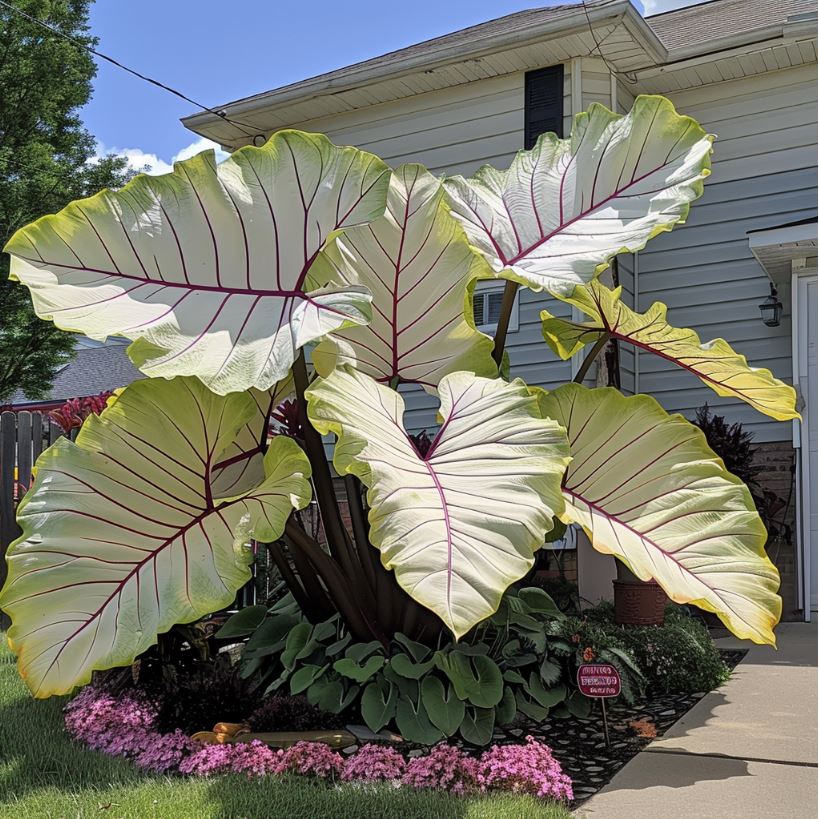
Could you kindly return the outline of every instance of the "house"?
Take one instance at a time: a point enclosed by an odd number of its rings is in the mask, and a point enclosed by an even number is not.
[[[33,399],[18,391],[9,398],[9,408],[14,411],[26,410],[45,413],[57,408],[69,399],[91,397],[123,387],[144,376],[131,362],[126,352],[126,340],[110,339],[105,343],[95,342],[89,339],[79,338],[74,358],[62,366],[55,374],[52,385],[46,396],[41,399]]]
[[[691,416],[705,403],[752,431],[765,466],[764,483],[784,499],[794,492],[789,512],[795,531],[794,541],[770,550],[783,576],[784,617],[809,619],[817,607],[816,458],[816,270],[816,68],[816,0],[716,0],[645,18],[626,0],[600,1],[529,9],[312,78],[220,106],[228,118],[244,124],[241,130],[213,112],[186,117],[186,127],[233,150],[285,127],[326,133],[334,142],[368,148],[393,165],[409,161],[425,163],[434,173],[469,174],[486,162],[501,168],[546,129],[568,135],[573,115],[597,101],[624,113],[638,94],[662,94],[717,136],[712,174],[686,225],[655,238],[644,251],[619,258],[619,275],[628,301],[642,311],[657,299],[667,303],[673,324],[696,329],[704,340],[722,336],[757,365],[798,386],[803,422],[775,422],[741,403],[719,398],[684,372],[648,354],[622,351],[622,389],[652,393],[669,410]],[[512,374],[546,387],[570,379],[578,362],[557,362],[543,344],[539,316],[543,298],[525,290],[518,295],[507,345],[514,363]],[[489,331],[500,296],[499,286],[490,282],[476,291],[476,317]],[[408,423],[418,429],[433,422],[433,401],[418,392],[408,397]],[[775,327],[763,323],[759,307],[773,292],[783,311]],[[557,314],[568,315],[566,305],[549,305]]]

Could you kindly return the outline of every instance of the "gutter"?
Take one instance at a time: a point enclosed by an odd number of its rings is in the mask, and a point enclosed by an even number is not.
[[[545,20],[538,24],[519,25],[514,29],[498,34],[475,34],[471,40],[445,44],[436,48],[375,66],[359,65],[341,69],[275,90],[214,107],[231,117],[252,113],[365,87],[389,79],[396,79],[422,71],[426,72],[507,49],[524,47],[547,39],[554,35],[588,32],[590,21],[595,27],[603,24],[624,22],[632,35],[641,42],[655,63],[664,61],[667,57],[667,51],[657,36],[628,0],[588,6],[588,17],[581,5],[576,13],[553,20]],[[219,116],[207,111],[182,118],[181,123],[191,130],[223,122]]]

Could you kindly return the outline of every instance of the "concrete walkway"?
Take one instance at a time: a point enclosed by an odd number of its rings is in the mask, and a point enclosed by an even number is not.
[[[631,760],[604,789],[579,808],[575,815],[592,819],[631,819],[642,816],[664,819],[815,819],[817,811],[817,625],[786,623],[776,629],[779,651],[727,638],[717,642],[722,647],[752,647],[725,685],[705,697],[660,738]]]

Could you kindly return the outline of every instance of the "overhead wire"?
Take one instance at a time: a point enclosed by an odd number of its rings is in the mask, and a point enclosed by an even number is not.
[[[118,60],[98,50],[78,39],[62,31],[45,21],[29,14],[6,0],[0,0],[0,6],[35,24],[91,54],[138,78],[143,81],[153,85],[195,106],[203,111],[214,115],[233,126],[255,142],[258,137],[265,138],[257,129],[253,130],[253,126],[246,123],[241,123],[227,116],[224,111],[211,108],[195,100],[169,85],[146,75],[124,64]]]

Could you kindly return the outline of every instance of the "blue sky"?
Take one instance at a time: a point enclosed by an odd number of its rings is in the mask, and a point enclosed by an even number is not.
[[[301,2],[198,0],[97,0],[91,12],[91,31],[100,38],[99,49],[122,62],[177,89],[208,106],[269,89],[529,7],[556,4],[547,0],[527,4],[524,0],[472,0],[452,3],[439,0],[414,0],[391,11],[391,4],[382,0],[305,0]],[[104,150],[127,153],[135,167],[150,164],[156,173],[169,170],[169,163],[208,147],[180,125],[179,118],[195,110],[191,105],[102,61],[94,85],[94,99],[81,111],[85,122]],[[649,14],[691,4],[692,0],[643,0]]]

